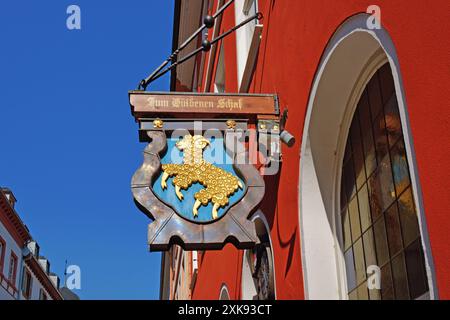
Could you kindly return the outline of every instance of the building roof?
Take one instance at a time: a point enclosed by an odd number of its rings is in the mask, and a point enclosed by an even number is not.
[[[32,253],[31,253],[24,257],[25,263],[30,269],[45,289],[50,295],[54,300],[62,300],[63,298],[62,294],[60,293],[58,289],[53,283],[49,276],[57,276],[52,273],[48,275],[39,263],[38,261]]]
[[[77,295],[72,291],[66,287],[64,286],[59,290],[65,301],[66,300],[80,300],[79,296]]]
[[[32,238],[28,229],[19,216],[6,196],[5,192],[11,192],[6,188],[0,188],[0,220],[20,247],[24,247],[26,243],[32,239]]]
[[[23,258],[25,263],[45,289],[54,300],[60,300],[63,298],[58,289],[59,283],[59,279],[56,280],[56,286],[50,277],[59,277],[53,273],[46,273],[50,270],[46,270],[45,269],[38,260],[45,260],[48,269],[50,264],[49,260],[43,256],[36,256],[38,253],[30,251],[27,246],[30,241],[34,241],[39,249],[39,247],[32,237],[28,229],[14,208],[14,204],[16,199],[10,189],[6,188],[0,187],[0,221],[2,223],[21,249],[27,248],[28,250],[23,251]]]

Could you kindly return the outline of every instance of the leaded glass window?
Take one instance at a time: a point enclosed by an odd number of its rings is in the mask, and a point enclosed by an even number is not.
[[[343,233],[343,246],[347,277],[349,299],[415,299],[428,292],[428,285],[417,214],[411,188],[410,176],[401,123],[392,74],[389,64],[385,64],[376,73],[369,82],[362,95],[353,118],[347,141],[342,169],[341,190],[341,214]],[[368,289],[368,266],[378,266],[381,273],[381,289]]]

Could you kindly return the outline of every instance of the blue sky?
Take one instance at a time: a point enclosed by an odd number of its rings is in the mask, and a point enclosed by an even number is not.
[[[43,1],[10,1],[2,1],[0,8],[0,133],[1,138],[0,165],[0,185],[10,187],[18,199],[17,210],[41,248],[41,253],[49,259],[53,271],[63,276],[65,258],[72,264],[80,265],[82,275],[82,289],[76,292],[83,299],[158,299],[159,289],[160,253],[148,253],[146,242],[149,219],[134,206],[130,189],[131,176],[141,163],[144,145],[138,142],[137,126],[130,113],[127,91],[132,89],[170,54],[171,48],[174,0],[147,0],[109,1],[105,0]],[[66,25],[66,9],[71,3],[81,7],[81,30],[67,30]],[[169,80],[167,76],[151,86],[150,90],[169,90]]]

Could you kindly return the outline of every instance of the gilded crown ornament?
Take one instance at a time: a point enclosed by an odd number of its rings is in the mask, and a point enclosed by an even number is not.
[[[226,123],[228,129],[235,129],[237,125],[236,121],[232,120],[228,120]]]
[[[162,120],[158,118],[159,119],[155,119],[153,122],[154,129],[155,128],[159,129],[163,128],[164,123],[163,120]]]

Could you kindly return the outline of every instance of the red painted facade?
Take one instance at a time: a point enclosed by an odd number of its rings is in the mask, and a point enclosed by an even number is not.
[[[355,0],[336,1],[326,0],[304,1],[270,0],[259,0],[258,5],[264,16],[262,23],[264,27],[257,61],[249,93],[275,93],[279,95],[281,108],[289,108],[289,119],[286,127],[296,138],[296,144],[292,149],[282,145],[283,165],[278,177],[266,177],[267,195],[261,209],[266,215],[270,229],[274,257],[277,299],[305,299],[303,278],[299,216],[299,193],[300,151],[307,108],[314,78],[325,49],[330,39],[336,31],[349,17],[366,12],[369,5],[376,4],[381,8],[381,23],[394,43],[400,65],[417,165],[434,266],[435,277],[439,299],[450,299],[450,274],[447,269],[450,265],[450,247],[449,243],[450,217],[447,212],[450,205],[450,176],[449,146],[450,116],[448,98],[450,94],[450,15],[450,2],[446,0],[424,1],[397,1],[381,0],[377,1]],[[193,299],[217,299],[223,284],[227,285],[231,299],[242,298],[241,287],[242,253],[231,245],[227,245],[221,252],[204,252],[199,258],[198,276],[192,293]],[[224,39],[226,78],[225,92],[238,92],[236,38],[234,34]],[[231,7],[225,12],[221,28],[222,33],[235,25],[235,8]],[[206,91],[200,86],[199,91]]]

